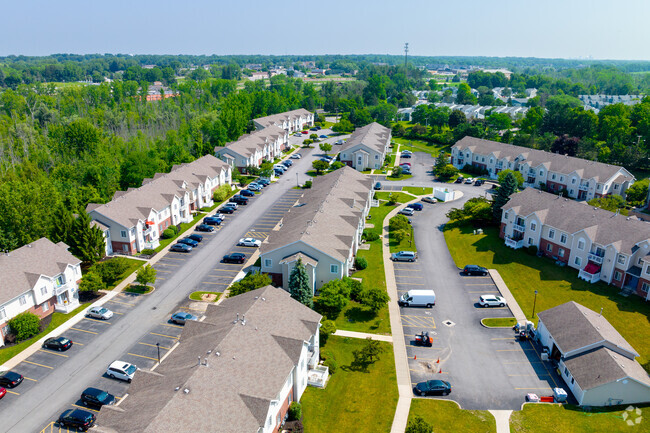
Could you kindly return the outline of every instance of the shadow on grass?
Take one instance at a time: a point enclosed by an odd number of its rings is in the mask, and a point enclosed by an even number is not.
[[[355,306],[345,311],[344,316],[349,322],[368,322],[376,318],[378,315],[371,310],[365,307],[357,307]],[[374,323],[369,329],[379,329],[379,323]]]

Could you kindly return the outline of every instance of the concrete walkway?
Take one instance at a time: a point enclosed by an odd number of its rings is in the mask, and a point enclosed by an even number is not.
[[[344,337],[357,338],[361,339],[365,339],[369,338],[375,340],[389,342],[393,343],[393,338],[389,335],[385,335],[366,333],[350,331],[341,330],[337,330],[333,335]]]
[[[526,321],[527,319],[525,315],[507,286],[500,275],[497,270],[493,269],[489,269],[490,276],[499,290],[501,294],[506,300],[507,304],[514,316],[518,323],[519,322]]]
[[[494,417],[496,421],[496,433],[509,433],[510,431],[509,419],[512,412],[511,410],[488,410]]]

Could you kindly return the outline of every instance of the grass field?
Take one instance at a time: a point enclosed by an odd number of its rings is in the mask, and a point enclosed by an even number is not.
[[[362,433],[389,432],[391,427],[398,398],[394,360],[391,344],[381,342],[382,347],[386,350],[377,362],[369,367],[367,372],[353,370],[349,367],[353,359],[352,351],[362,347],[364,340],[330,336],[326,344],[320,349],[321,357],[334,358],[338,366],[331,376],[325,389],[308,387],[302,397],[304,431],[311,433],[351,432]]]
[[[107,286],[107,290],[111,290],[121,283],[124,279],[130,275],[147,262],[140,260],[123,258],[129,263],[129,268],[124,272],[120,276],[113,284]]]
[[[514,250],[506,247],[503,240],[498,237],[498,228],[484,228],[484,235],[472,235],[473,227],[447,227],[444,233],[448,248],[456,264],[461,267],[469,263],[491,268],[497,269],[525,314],[531,319],[535,295],[533,291],[538,290],[536,302],[536,313],[569,301],[575,301],[598,313],[603,307],[603,315],[641,355],[637,360],[648,370],[650,370],[650,327],[650,304],[644,302],[637,296],[624,297],[619,295],[617,288],[603,283],[591,284],[579,279],[577,269],[556,266],[552,260],[528,255],[524,250]]]
[[[140,294],[147,294],[151,293],[154,289],[154,287],[144,285],[134,284],[136,285],[131,285],[127,287],[127,288],[123,291],[127,293]]]
[[[201,296],[205,294],[213,294],[217,295],[215,302],[218,300],[222,293],[218,292],[204,291],[198,291],[191,293],[189,297],[190,300],[198,301],[202,301],[202,300]]]
[[[404,187],[403,186],[402,191],[408,192],[415,195],[429,195],[433,194],[433,188],[431,187]]]
[[[488,327],[505,327],[512,328],[516,323],[516,318],[485,318],[481,320],[482,324]]]
[[[392,193],[398,203],[405,203],[415,199],[416,198],[412,196],[401,192],[378,191],[375,193],[378,200],[388,200]]]
[[[400,144],[400,152],[405,150],[409,150],[413,152],[421,152],[428,153],[434,157],[437,157],[441,149],[442,150],[449,150],[450,146],[437,144],[438,143],[432,143],[420,140],[415,140],[400,138],[392,138],[392,141]]]
[[[496,422],[494,418],[488,411],[468,410],[461,410],[455,402],[442,400],[413,398],[409,414],[409,420],[419,416],[429,423],[433,428],[435,433],[487,433],[496,432]]]

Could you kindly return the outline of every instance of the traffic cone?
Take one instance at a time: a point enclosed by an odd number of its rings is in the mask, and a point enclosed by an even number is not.
[[[417,355],[414,355],[414,360],[418,359],[417,358]]]
[[[440,358],[438,358],[436,363],[440,364],[438,363],[440,363]]]

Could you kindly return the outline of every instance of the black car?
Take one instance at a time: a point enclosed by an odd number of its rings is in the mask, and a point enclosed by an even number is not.
[[[380,182],[376,182],[373,188],[375,190],[381,190],[382,188],[382,184]]]
[[[45,340],[42,347],[54,350],[65,351],[69,349],[73,345],[72,341],[64,337],[52,337],[54,338],[49,338]]]
[[[173,245],[172,245],[170,249],[170,251],[188,253],[192,251],[192,247],[183,243],[177,243]]]
[[[402,170],[401,174],[404,175],[412,175],[412,172],[408,169],[402,169]]]
[[[455,181],[454,183],[462,183],[464,182],[464,178],[461,176],[459,176]]]
[[[423,209],[423,205],[420,203],[413,203],[408,205],[407,206],[407,207],[412,209],[416,211],[422,211]]]
[[[281,176],[285,173],[282,170],[274,169],[274,174],[277,176]]]
[[[225,214],[233,214],[236,208],[225,206],[221,208],[220,208],[219,212]]]
[[[213,232],[216,230],[215,227],[212,226],[207,224],[199,224],[195,229],[196,231],[205,232]]]
[[[245,190],[241,190],[239,194],[242,196],[247,197],[254,197],[255,195],[256,194],[252,191],[247,189]]]
[[[293,162],[290,160],[286,160],[281,163],[282,164],[288,167],[289,167],[293,165]]]
[[[231,253],[233,254],[225,255],[223,258],[223,262],[226,263],[233,263],[242,264],[245,262],[246,258],[245,254],[241,253]]]
[[[0,386],[10,388],[14,388],[18,386],[23,380],[23,376],[17,373],[9,371],[0,376]]]
[[[114,404],[116,400],[114,395],[96,388],[91,387],[84,390],[80,398],[83,405],[90,407],[100,408],[104,405],[110,405]]]
[[[466,265],[463,269],[463,274],[466,275],[478,275],[485,276],[488,274],[488,270],[486,268],[476,265]]]
[[[239,194],[232,197],[231,197],[229,201],[235,203],[242,205],[247,205],[248,203],[248,198],[247,198]]]
[[[201,242],[203,240],[203,236],[198,234],[192,234],[187,237],[197,242]]]
[[[484,184],[485,182],[485,180],[483,179],[477,179],[474,184],[476,186],[480,186]]]
[[[448,395],[451,391],[451,386],[449,382],[440,380],[430,380],[418,383],[414,389],[414,393],[417,395]]]
[[[60,416],[58,420],[59,425],[63,427],[67,427],[72,428],[83,431],[86,431],[94,425],[96,419],[95,415],[90,412],[84,410],[78,409],[70,409],[63,412]]]
[[[408,153],[404,153],[400,155],[400,158],[405,159],[403,158],[409,159],[407,158],[412,158],[412,155]]]
[[[270,180],[264,178],[261,178],[257,179],[256,183],[263,186],[267,186],[271,184]]]
[[[178,240],[179,244],[180,243],[191,246],[192,248],[197,247],[199,243],[196,241],[188,237]]]
[[[203,219],[203,224],[210,225],[220,225],[222,222],[223,221],[219,218],[213,217],[208,216]]]

